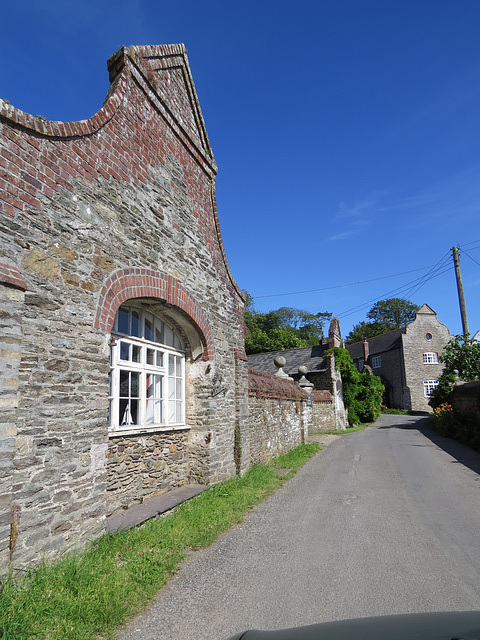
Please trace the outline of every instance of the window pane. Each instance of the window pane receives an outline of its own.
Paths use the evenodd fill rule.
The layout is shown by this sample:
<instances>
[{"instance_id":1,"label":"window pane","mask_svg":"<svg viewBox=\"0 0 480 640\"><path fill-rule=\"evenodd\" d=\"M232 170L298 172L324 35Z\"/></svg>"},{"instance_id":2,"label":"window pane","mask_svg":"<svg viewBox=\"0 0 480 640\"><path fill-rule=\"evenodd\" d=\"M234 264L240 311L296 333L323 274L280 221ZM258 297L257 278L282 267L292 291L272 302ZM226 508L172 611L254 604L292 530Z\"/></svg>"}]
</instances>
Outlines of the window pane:
<instances>
[{"instance_id":1,"label":"window pane","mask_svg":"<svg viewBox=\"0 0 480 640\"><path fill-rule=\"evenodd\" d=\"M119 392L119 396L122 398L128 398L129 396L129 372L127 371L121 370L120 373Z\"/></svg>"},{"instance_id":2,"label":"window pane","mask_svg":"<svg viewBox=\"0 0 480 640\"><path fill-rule=\"evenodd\" d=\"M168 368L169 376L174 376L175 374L175 356L174 356L171 354L169 354L169 363Z\"/></svg>"},{"instance_id":3,"label":"window pane","mask_svg":"<svg viewBox=\"0 0 480 640\"><path fill-rule=\"evenodd\" d=\"M168 403L168 423L171 424L175 422L175 417L176 404L175 400L169 400Z\"/></svg>"},{"instance_id":4,"label":"window pane","mask_svg":"<svg viewBox=\"0 0 480 640\"><path fill-rule=\"evenodd\" d=\"M141 332L140 315L138 311L136 310L132 310L131 321L131 333L130 335L137 337L141 337Z\"/></svg>"},{"instance_id":5,"label":"window pane","mask_svg":"<svg viewBox=\"0 0 480 640\"><path fill-rule=\"evenodd\" d=\"M178 422L182 422L183 420L183 405L182 401L178 401L177 399L176 406L176 421Z\"/></svg>"},{"instance_id":6,"label":"window pane","mask_svg":"<svg viewBox=\"0 0 480 640\"><path fill-rule=\"evenodd\" d=\"M155 363L155 350L153 349L147 348L146 363L149 365L154 365Z\"/></svg>"},{"instance_id":7,"label":"window pane","mask_svg":"<svg viewBox=\"0 0 480 640\"><path fill-rule=\"evenodd\" d=\"M167 325L165 325L164 330L164 343L165 345L173 347L174 339L173 332L171 328Z\"/></svg>"},{"instance_id":8,"label":"window pane","mask_svg":"<svg viewBox=\"0 0 480 640\"><path fill-rule=\"evenodd\" d=\"M156 365L159 367L163 367L163 352L157 351L157 360Z\"/></svg>"},{"instance_id":9,"label":"window pane","mask_svg":"<svg viewBox=\"0 0 480 640\"><path fill-rule=\"evenodd\" d=\"M175 396L177 400L181 400L182 398L182 380L179 378L177 378L176 381L176 389Z\"/></svg>"},{"instance_id":10,"label":"window pane","mask_svg":"<svg viewBox=\"0 0 480 640\"><path fill-rule=\"evenodd\" d=\"M120 308L117 315L117 329L119 333L129 334L129 310Z\"/></svg>"},{"instance_id":11,"label":"window pane","mask_svg":"<svg viewBox=\"0 0 480 640\"><path fill-rule=\"evenodd\" d=\"M130 373L131 379L131 397L134 398L139 398L139 384L140 374L137 372L132 372Z\"/></svg>"},{"instance_id":12,"label":"window pane","mask_svg":"<svg viewBox=\"0 0 480 640\"><path fill-rule=\"evenodd\" d=\"M154 325L153 316L150 314L145 314L144 338L149 341L154 341Z\"/></svg>"},{"instance_id":13,"label":"window pane","mask_svg":"<svg viewBox=\"0 0 480 640\"><path fill-rule=\"evenodd\" d=\"M163 322L156 318L155 319L155 336L154 341L160 343L164 343L164 326Z\"/></svg>"},{"instance_id":14,"label":"window pane","mask_svg":"<svg viewBox=\"0 0 480 640\"><path fill-rule=\"evenodd\" d=\"M131 414L132 424L138 424L138 411L139 401L136 399L132 399L130 403L130 410Z\"/></svg>"},{"instance_id":15,"label":"window pane","mask_svg":"<svg viewBox=\"0 0 480 640\"><path fill-rule=\"evenodd\" d=\"M119 399L119 410L120 424L125 425L132 424L131 414L129 408L129 401L126 399Z\"/></svg>"},{"instance_id":16,"label":"window pane","mask_svg":"<svg viewBox=\"0 0 480 640\"><path fill-rule=\"evenodd\" d=\"M123 341L121 341L120 344L120 359L123 360L128 361L130 358L130 344Z\"/></svg>"},{"instance_id":17,"label":"window pane","mask_svg":"<svg viewBox=\"0 0 480 640\"><path fill-rule=\"evenodd\" d=\"M137 363L141 362L141 347L137 345L132 345L132 362L136 362Z\"/></svg>"},{"instance_id":18,"label":"window pane","mask_svg":"<svg viewBox=\"0 0 480 640\"><path fill-rule=\"evenodd\" d=\"M162 409L162 401L156 399L155 404L155 412L154 417L156 425L157 424L161 424L163 420Z\"/></svg>"}]
</instances>

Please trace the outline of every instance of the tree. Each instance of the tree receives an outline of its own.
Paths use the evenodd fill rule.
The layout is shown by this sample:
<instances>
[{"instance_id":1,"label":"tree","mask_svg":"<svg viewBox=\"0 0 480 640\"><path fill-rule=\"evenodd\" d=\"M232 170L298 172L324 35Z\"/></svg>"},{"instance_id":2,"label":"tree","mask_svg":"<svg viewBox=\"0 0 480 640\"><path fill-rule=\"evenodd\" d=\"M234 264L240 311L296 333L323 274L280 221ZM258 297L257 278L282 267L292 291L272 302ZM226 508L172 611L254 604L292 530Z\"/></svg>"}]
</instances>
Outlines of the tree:
<instances>
[{"instance_id":1,"label":"tree","mask_svg":"<svg viewBox=\"0 0 480 640\"><path fill-rule=\"evenodd\" d=\"M370 338L387 332L390 330L389 325L383 323L363 321L353 326L352 331L347 335L346 342L350 344L361 341L365 338Z\"/></svg>"},{"instance_id":2,"label":"tree","mask_svg":"<svg viewBox=\"0 0 480 640\"><path fill-rule=\"evenodd\" d=\"M252 296L245 290L245 321L248 331L245 342L246 353L249 354L318 345L324 334L324 325L331 317L331 313L321 312L314 314L307 311L289 307L284 307L264 313L255 310Z\"/></svg>"},{"instance_id":3,"label":"tree","mask_svg":"<svg viewBox=\"0 0 480 640\"><path fill-rule=\"evenodd\" d=\"M440 361L445 364L444 370L439 378L439 385L433 392L429 402L430 406L435 408L448 401L451 389L451 385L455 380L455 371L458 371L459 378L464 381L474 381L480 379L480 342L472 341L468 335L457 335L448 343L440 357Z\"/></svg>"},{"instance_id":4,"label":"tree","mask_svg":"<svg viewBox=\"0 0 480 640\"><path fill-rule=\"evenodd\" d=\"M367 314L368 321L363 321L354 326L352 330L348 335L346 339L347 344L351 344L363 340L363 338L370 338L401 327L414 320L415 314L419 307L410 301L405 299L397 298L392 298L379 301L373 305Z\"/></svg>"},{"instance_id":5,"label":"tree","mask_svg":"<svg viewBox=\"0 0 480 640\"><path fill-rule=\"evenodd\" d=\"M372 322L383 323L389 325L391 329L395 329L405 325L414 320L416 311L420 308L410 301L400 298L392 298L376 302L367 314L367 318Z\"/></svg>"}]
</instances>

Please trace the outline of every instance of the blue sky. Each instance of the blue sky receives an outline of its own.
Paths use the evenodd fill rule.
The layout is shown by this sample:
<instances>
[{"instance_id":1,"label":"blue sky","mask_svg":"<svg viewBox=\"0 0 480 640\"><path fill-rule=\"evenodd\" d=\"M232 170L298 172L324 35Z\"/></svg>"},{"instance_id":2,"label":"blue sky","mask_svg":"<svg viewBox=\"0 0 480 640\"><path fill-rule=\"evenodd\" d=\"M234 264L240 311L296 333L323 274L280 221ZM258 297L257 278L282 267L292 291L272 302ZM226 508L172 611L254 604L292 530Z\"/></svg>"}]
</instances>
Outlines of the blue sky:
<instances>
[{"instance_id":1,"label":"blue sky","mask_svg":"<svg viewBox=\"0 0 480 640\"><path fill-rule=\"evenodd\" d=\"M0 69L0 96L31 114L64 121L90 118L101 106L109 86L106 61L120 46L184 42L219 172L217 195L222 234L230 267L240 287L248 290L260 312L287 306L339 315L343 336L363 318L376 299L405 296L417 304L428 303L454 334L462 330L450 247L459 246L470 332L480 330L480 4L479 0L299 0L291 2L267 0L162 2L158 0L19 1L2 6L0 29L3 59Z\"/></svg>"}]
</instances>

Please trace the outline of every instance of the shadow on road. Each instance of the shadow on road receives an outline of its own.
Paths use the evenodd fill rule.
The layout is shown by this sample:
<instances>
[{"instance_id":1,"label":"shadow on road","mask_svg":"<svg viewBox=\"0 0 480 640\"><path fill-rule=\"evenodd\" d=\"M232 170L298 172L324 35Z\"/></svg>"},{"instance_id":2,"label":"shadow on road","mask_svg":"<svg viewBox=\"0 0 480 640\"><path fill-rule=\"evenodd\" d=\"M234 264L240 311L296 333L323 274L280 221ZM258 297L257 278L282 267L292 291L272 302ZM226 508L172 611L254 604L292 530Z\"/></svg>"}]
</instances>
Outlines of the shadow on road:
<instances>
[{"instance_id":1,"label":"shadow on road","mask_svg":"<svg viewBox=\"0 0 480 640\"><path fill-rule=\"evenodd\" d=\"M390 424L378 424L378 429L416 429L437 446L454 458L452 464L462 464L474 472L480 475L480 454L467 446L455 440L440 435L431 427L431 418L427 416L418 417L414 416L404 416L402 421Z\"/></svg>"}]
</instances>

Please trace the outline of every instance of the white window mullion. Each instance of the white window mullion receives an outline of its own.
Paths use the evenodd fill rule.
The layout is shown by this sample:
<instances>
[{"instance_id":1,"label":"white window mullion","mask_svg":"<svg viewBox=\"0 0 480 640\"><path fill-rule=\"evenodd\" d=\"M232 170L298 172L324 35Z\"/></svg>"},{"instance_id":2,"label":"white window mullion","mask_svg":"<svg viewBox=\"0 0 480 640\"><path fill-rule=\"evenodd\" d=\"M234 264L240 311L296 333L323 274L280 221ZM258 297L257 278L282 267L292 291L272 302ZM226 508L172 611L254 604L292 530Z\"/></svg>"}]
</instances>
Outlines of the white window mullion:
<instances>
[{"instance_id":1,"label":"white window mullion","mask_svg":"<svg viewBox=\"0 0 480 640\"><path fill-rule=\"evenodd\" d=\"M183 344L180 338L171 328L149 311L144 310L139 307L126 305L120 309L115 320L113 336L114 340L111 349L110 423L109 427L112 432L130 432L161 427L183 425L185 418L185 385ZM123 421L123 415L128 408L132 421ZM120 411L121 397L123 406L127 402L126 408ZM123 390L119 386L124 379Z\"/></svg>"}]
</instances>

